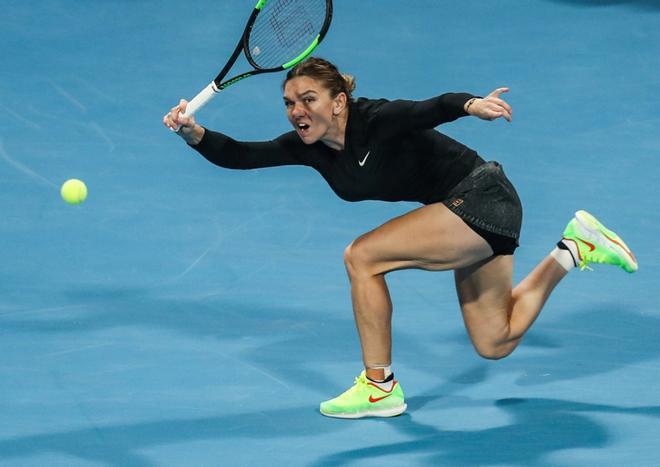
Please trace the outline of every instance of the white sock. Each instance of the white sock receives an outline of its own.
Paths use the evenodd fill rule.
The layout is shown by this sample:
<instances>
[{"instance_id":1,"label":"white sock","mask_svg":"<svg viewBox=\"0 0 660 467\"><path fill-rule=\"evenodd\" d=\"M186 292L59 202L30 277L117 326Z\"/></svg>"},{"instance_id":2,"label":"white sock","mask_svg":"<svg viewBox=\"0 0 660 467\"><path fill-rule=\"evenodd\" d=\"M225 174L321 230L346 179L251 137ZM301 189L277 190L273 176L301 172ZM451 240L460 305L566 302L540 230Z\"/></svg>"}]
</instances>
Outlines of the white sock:
<instances>
[{"instance_id":1,"label":"white sock","mask_svg":"<svg viewBox=\"0 0 660 467\"><path fill-rule=\"evenodd\" d=\"M576 246L573 241L567 241L563 238L549 254L567 271L570 271L578 265L579 261L579 254Z\"/></svg>"},{"instance_id":2,"label":"white sock","mask_svg":"<svg viewBox=\"0 0 660 467\"><path fill-rule=\"evenodd\" d=\"M394 384L394 378L389 376L393 376L391 369L391 365L376 365L368 367L371 369L383 369L384 373L384 380L380 381L369 378L368 379L377 386L381 389L388 392L391 391Z\"/></svg>"},{"instance_id":3,"label":"white sock","mask_svg":"<svg viewBox=\"0 0 660 467\"><path fill-rule=\"evenodd\" d=\"M378 387L382 390L386 392L390 392L392 389L394 385L394 379L390 379L389 381L380 382L372 380L368 378L370 382Z\"/></svg>"},{"instance_id":4,"label":"white sock","mask_svg":"<svg viewBox=\"0 0 660 467\"><path fill-rule=\"evenodd\" d=\"M382 366L377 366L373 368L379 369L377 368L382 368L384 372L384 379L387 380L392 373L391 369L391 365L386 365Z\"/></svg>"}]
</instances>

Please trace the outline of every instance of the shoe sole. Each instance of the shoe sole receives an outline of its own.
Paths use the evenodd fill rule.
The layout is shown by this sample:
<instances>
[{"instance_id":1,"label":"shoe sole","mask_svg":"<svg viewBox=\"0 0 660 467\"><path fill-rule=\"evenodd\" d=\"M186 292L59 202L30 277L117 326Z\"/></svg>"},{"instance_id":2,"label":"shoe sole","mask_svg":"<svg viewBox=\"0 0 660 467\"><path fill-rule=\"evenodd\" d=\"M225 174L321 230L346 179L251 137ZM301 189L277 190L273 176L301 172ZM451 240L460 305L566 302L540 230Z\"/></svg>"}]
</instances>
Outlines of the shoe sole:
<instances>
[{"instance_id":1,"label":"shoe sole","mask_svg":"<svg viewBox=\"0 0 660 467\"><path fill-rule=\"evenodd\" d=\"M404 403L402 406L400 406L384 410L372 411L361 412L357 413L335 413L337 414L326 413L322 411L320 413L325 416L334 418L355 419L363 418L368 417L381 417L379 418L393 417L397 416L403 413L407 408L407 404Z\"/></svg>"},{"instance_id":2,"label":"shoe sole","mask_svg":"<svg viewBox=\"0 0 660 467\"><path fill-rule=\"evenodd\" d=\"M575 213L575 218L580 226L582 235L607 247L614 252L625 261L627 267L623 269L630 273L637 271L638 267L637 261L630 249L620 237L615 233L609 230L592 215L584 210L580 210Z\"/></svg>"}]
</instances>

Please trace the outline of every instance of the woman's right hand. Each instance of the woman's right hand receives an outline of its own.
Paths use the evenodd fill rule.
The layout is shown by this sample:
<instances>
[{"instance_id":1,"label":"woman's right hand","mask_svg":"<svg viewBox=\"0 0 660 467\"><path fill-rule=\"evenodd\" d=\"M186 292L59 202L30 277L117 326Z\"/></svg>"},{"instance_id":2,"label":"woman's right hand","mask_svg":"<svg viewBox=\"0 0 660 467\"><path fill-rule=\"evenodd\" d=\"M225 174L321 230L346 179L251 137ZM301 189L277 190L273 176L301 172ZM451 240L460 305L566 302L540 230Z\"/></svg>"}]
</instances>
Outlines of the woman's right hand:
<instances>
[{"instance_id":1,"label":"woman's right hand","mask_svg":"<svg viewBox=\"0 0 660 467\"><path fill-rule=\"evenodd\" d=\"M188 117L183 115L188 104L187 100L181 99L179 104L171 109L163 118L163 124L167 127L174 131L185 140L188 144L195 145L199 143L202 139L204 134L204 128L197 124L193 116Z\"/></svg>"}]
</instances>

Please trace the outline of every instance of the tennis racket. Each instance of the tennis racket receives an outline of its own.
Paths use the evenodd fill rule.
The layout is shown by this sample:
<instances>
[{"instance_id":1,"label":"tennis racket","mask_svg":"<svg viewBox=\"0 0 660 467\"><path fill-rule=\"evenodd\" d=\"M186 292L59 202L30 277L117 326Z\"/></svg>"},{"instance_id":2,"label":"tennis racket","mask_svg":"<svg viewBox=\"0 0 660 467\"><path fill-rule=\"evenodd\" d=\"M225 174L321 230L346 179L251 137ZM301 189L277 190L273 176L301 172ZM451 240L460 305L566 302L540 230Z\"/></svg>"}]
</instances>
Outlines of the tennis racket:
<instances>
[{"instance_id":1,"label":"tennis racket","mask_svg":"<svg viewBox=\"0 0 660 467\"><path fill-rule=\"evenodd\" d=\"M216 78L190 101L183 116L189 117L195 114L219 92L244 79L257 74L282 71L292 67L304 60L321 43L329 28L332 17L332 0L259 0L253 10L248 20L243 33L233 53ZM242 52L253 69L224 80Z\"/></svg>"}]
</instances>

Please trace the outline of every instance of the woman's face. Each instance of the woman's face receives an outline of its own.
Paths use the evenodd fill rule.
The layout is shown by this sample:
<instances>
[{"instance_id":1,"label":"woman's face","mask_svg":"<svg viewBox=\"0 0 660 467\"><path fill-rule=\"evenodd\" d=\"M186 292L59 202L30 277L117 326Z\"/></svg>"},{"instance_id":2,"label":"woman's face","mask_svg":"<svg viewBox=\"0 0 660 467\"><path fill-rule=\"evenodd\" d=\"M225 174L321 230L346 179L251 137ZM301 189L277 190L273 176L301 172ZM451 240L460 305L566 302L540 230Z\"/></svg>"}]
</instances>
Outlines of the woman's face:
<instances>
[{"instance_id":1,"label":"woman's face","mask_svg":"<svg viewBox=\"0 0 660 467\"><path fill-rule=\"evenodd\" d=\"M305 144L312 144L320 140L332 138L337 131L337 125L334 117L338 115L344 106L341 103L341 99L333 99L330 95L329 90L323 87L321 83L312 78L305 76L300 76L287 81L284 88L284 101L287 111L287 116L296 131Z\"/></svg>"}]
</instances>

